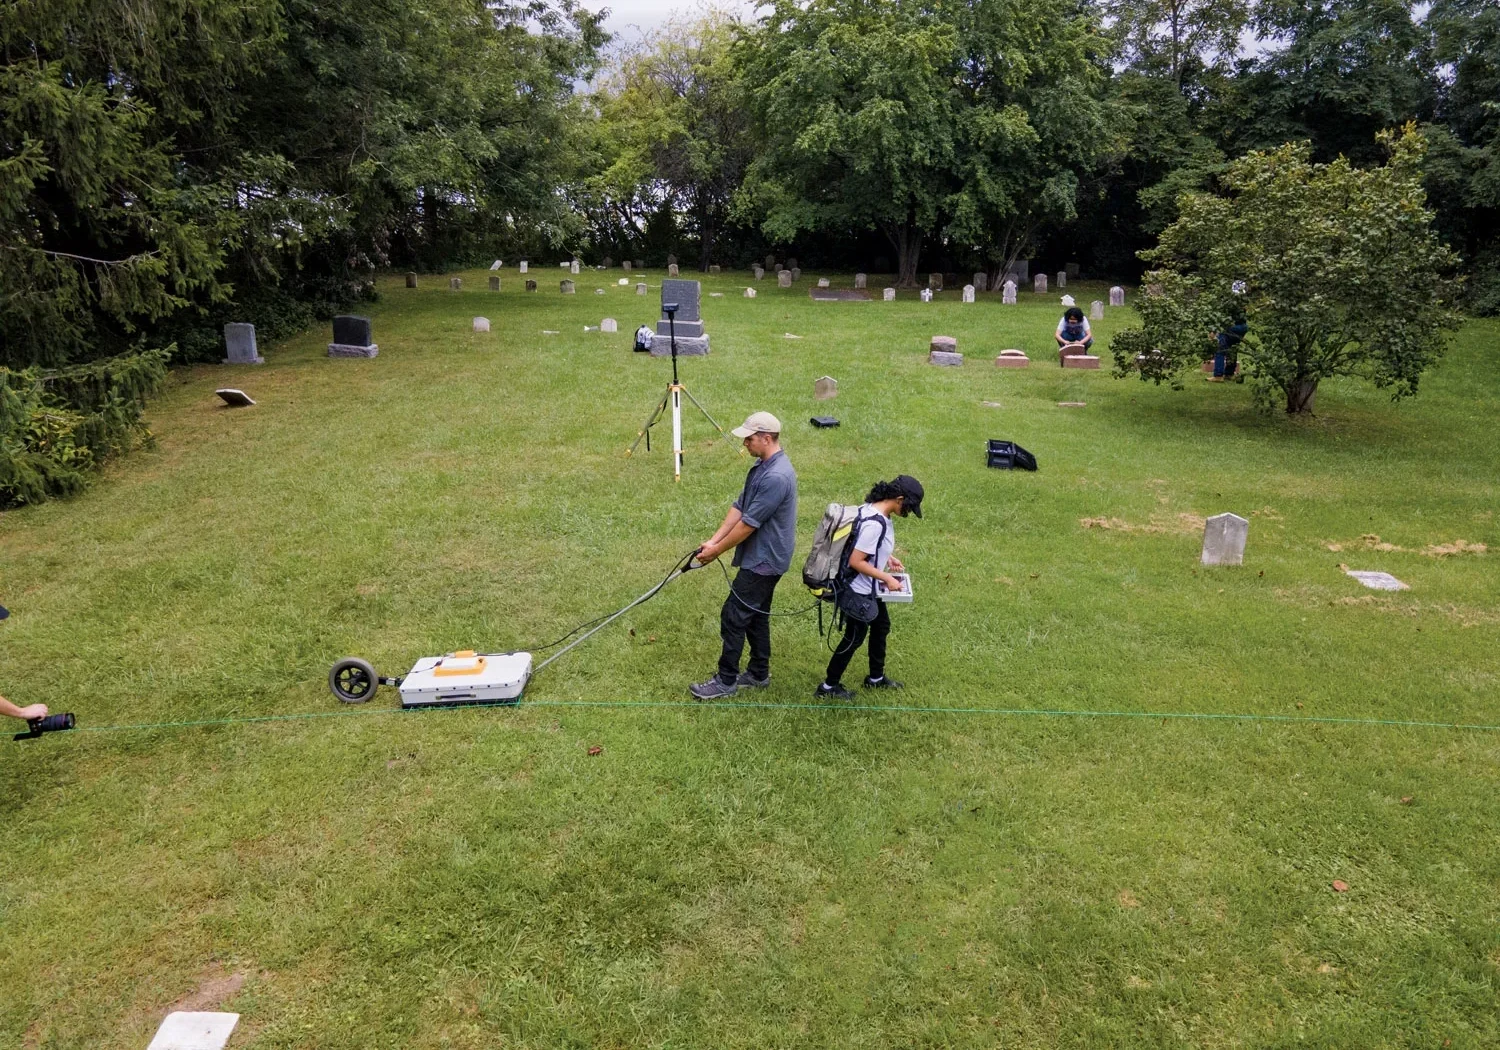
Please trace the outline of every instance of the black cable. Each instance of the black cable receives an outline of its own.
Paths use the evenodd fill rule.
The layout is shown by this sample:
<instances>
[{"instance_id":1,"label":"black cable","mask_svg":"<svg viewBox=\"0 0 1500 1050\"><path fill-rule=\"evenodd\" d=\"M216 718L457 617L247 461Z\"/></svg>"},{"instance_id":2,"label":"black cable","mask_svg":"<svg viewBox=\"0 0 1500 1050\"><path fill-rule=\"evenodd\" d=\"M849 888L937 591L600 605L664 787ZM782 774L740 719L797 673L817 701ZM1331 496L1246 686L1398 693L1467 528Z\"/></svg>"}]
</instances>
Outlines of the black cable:
<instances>
[{"instance_id":1,"label":"black cable","mask_svg":"<svg viewBox=\"0 0 1500 1050\"><path fill-rule=\"evenodd\" d=\"M813 611L819 607L820 601L816 601L811 605L803 609L792 612L773 612L750 605L744 598L735 593L726 568L720 559L719 564L729 587L730 594L740 604L753 612L763 614L767 616L801 616Z\"/></svg>"},{"instance_id":2,"label":"black cable","mask_svg":"<svg viewBox=\"0 0 1500 1050\"><path fill-rule=\"evenodd\" d=\"M619 610L614 610L582 623L554 642L532 648L525 651L539 652L559 646L578 633L607 619ZM677 560L659 583L649 591L644 600L648 600L661 590L683 566L697 554L699 547Z\"/></svg>"}]
</instances>

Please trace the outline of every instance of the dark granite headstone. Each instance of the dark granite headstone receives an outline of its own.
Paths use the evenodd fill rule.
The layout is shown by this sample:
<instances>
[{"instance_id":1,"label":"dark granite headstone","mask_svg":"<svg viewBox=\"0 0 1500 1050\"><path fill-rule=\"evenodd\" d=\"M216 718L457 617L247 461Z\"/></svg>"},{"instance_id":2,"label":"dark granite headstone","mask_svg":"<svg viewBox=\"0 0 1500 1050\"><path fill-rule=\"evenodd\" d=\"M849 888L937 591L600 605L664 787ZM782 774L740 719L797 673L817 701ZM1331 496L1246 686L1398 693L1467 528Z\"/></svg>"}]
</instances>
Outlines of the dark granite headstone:
<instances>
[{"instance_id":1,"label":"dark granite headstone","mask_svg":"<svg viewBox=\"0 0 1500 1050\"><path fill-rule=\"evenodd\" d=\"M333 318L333 339L335 343L354 346L368 346L373 344L371 322L367 317L348 315L338 315Z\"/></svg>"},{"instance_id":2,"label":"dark granite headstone","mask_svg":"<svg viewBox=\"0 0 1500 1050\"><path fill-rule=\"evenodd\" d=\"M704 354L708 352L708 340L700 314L701 292L700 281L685 279L666 279L661 284L661 304L676 303L678 307L674 322L670 324L664 309L656 327L656 335L664 337L672 336L674 328L680 354ZM663 352L671 352L664 339L658 339L653 344L652 353L656 355L658 343L662 345Z\"/></svg>"}]
</instances>

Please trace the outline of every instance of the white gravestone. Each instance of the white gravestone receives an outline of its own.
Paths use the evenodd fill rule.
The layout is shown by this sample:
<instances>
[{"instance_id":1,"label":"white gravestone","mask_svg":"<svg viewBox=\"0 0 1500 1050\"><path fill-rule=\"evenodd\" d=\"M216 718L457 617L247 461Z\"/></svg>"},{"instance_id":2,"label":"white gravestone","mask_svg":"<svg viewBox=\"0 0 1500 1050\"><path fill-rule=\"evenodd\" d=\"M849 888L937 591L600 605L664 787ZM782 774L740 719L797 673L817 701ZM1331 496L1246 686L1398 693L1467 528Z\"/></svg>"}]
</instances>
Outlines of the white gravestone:
<instances>
[{"instance_id":1,"label":"white gravestone","mask_svg":"<svg viewBox=\"0 0 1500 1050\"><path fill-rule=\"evenodd\" d=\"M628 278L623 277L618 280L617 284L623 287L628 286L630 282Z\"/></svg>"},{"instance_id":2,"label":"white gravestone","mask_svg":"<svg viewBox=\"0 0 1500 1050\"><path fill-rule=\"evenodd\" d=\"M474 317L472 323L473 331L477 333L488 333L490 330L490 323L488 319L484 317Z\"/></svg>"},{"instance_id":3,"label":"white gravestone","mask_svg":"<svg viewBox=\"0 0 1500 1050\"><path fill-rule=\"evenodd\" d=\"M747 287L744 291L744 298L757 298L757 291L752 287Z\"/></svg>"},{"instance_id":4,"label":"white gravestone","mask_svg":"<svg viewBox=\"0 0 1500 1050\"><path fill-rule=\"evenodd\" d=\"M241 390L234 388L222 388L216 390L216 395L229 407L251 407L257 403Z\"/></svg>"},{"instance_id":5,"label":"white gravestone","mask_svg":"<svg viewBox=\"0 0 1500 1050\"><path fill-rule=\"evenodd\" d=\"M1102 320L1104 317L1104 302L1096 300L1091 302L1090 316L1091 320Z\"/></svg>"},{"instance_id":6,"label":"white gravestone","mask_svg":"<svg viewBox=\"0 0 1500 1050\"><path fill-rule=\"evenodd\" d=\"M496 259L491 265L489 269L492 271L496 271L501 269L503 265L502 260Z\"/></svg>"},{"instance_id":7,"label":"white gravestone","mask_svg":"<svg viewBox=\"0 0 1500 1050\"><path fill-rule=\"evenodd\" d=\"M817 287L821 289L825 289L830 287L829 279L825 278L819 278L817 282Z\"/></svg>"},{"instance_id":8,"label":"white gravestone","mask_svg":"<svg viewBox=\"0 0 1500 1050\"><path fill-rule=\"evenodd\" d=\"M1391 591L1408 590L1409 586L1392 575L1381 571L1345 570L1346 574L1355 579L1365 587L1378 590Z\"/></svg>"},{"instance_id":9,"label":"white gravestone","mask_svg":"<svg viewBox=\"0 0 1500 1050\"><path fill-rule=\"evenodd\" d=\"M838 392L838 383L834 378L825 375L815 381L814 396L816 400L828 400L836 397Z\"/></svg>"},{"instance_id":10,"label":"white gravestone","mask_svg":"<svg viewBox=\"0 0 1500 1050\"><path fill-rule=\"evenodd\" d=\"M227 356L224 363L235 364L261 364L265 361L258 353L254 324L244 323L226 323L224 327L224 338L226 346Z\"/></svg>"},{"instance_id":11,"label":"white gravestone","mask_svg":"<svg viewBox=\"0 0 1500 1050\"><path fill-rule=\"evenodd\" d=\"M1017 287L1014 281L1007 280L1003 285L1002 302L1006 305L1015 305L1017 302Z\"/></svg>"},{"instance_id":12,"label":"white gravestone","mask_svg":"<svg viewBox=\"0 0 1500 1050\"><path fill-rule=\"evenodd\" d=\"M1231 513L1223 513L1206 519L1201 558L1202 565L1242 565L1248 532L1248 520Z\"/></svg>"},{"instance_id":13,"label":"white gravestone","mask_svg":"<svg viewBox=\"0 0 1500 1050\"><path fill-rule=\"evenodd\" d=\"M215 1012L175 1012L168 1014L146 1050L223 1050L236 1026L240 1015L235 1013Z\"/></svg>"},{"instance_id":14,"label":"white gravestone","mask_svg":"<svg viewBox=\"0 0 1500 1050\"><path fill-rule=\"evenodd\" d=\"M636 295L643 296L648 294L648 287L646 283L637 283L635 286Z\"/></svg>"},{"instance_id":15,"label":"white gravestone","mask_svg":"<svg viewBox=\"0 0 1500 1050\"><path fill-rule=\"evenodd\" d=\"M976 290L974 285L970 284L964 286L962 293L962 303L975 303L975 298Z\"/></svg>"},{"instance_id":16,"label":"white gravestone","mask_svg":"<svg viewBox=\"0 0 1500 1050\"><path fill-rule=\"evenodd\" d=\"M601 331L605 333L618 333L618 324L615 318L604 318L601 322Z\"/></svg>"},{"instance_id":17,"label":"white gravestone","mask_svg":"<svg viewBox=\"0 0 1500 1050\"><path fill-rule=\"evenodd\" d=\"M753 269L753 275L754 279L759 280L763 279L765 274L764 268L757 264Z\"/></svg>"},{"instance_id":18,"label":"white gravestone","mask_svg":"<svg viewBox=\"0 0 1500 1050\"><path fill-rule=\"evenodd\" d=\"M1066 288L1068 276L1066 270L1057 272L1056 277L1056 285L1059 290Z\"/></svg>"},{"instance_id":19,"label":"white gravestone","mask_svg":"<svg viewBox=\"0 0 1500 1050\"><path fill-rule=\"evenodd\" d=\"M1123 287L1119 286L1112 286L1109 291L1109 305L1115 307L1124 306L1125 295Z\"/></svg>"},{"instance_id":20,"label":"white gravestone","mask_svg":"<svg viewBox=\"0 0 1500 1050\"><path fill-rule=\"evenodd\" d=\"M856 273L854 280L854 288L857 290L866 290L868 278L866 273Z\"/></svg>"},{"instance_id":21,"label":"white gravestone","mask_svg":"<svg viewBox=\"0 0 1500 1050\"><path fill-rule=\"evenodd\" d=\"M450 279L450 290L455 291L460 291L462 287L462 278L454 277Z\"/></svg>"},{"instance_id":22,"label":"white gravestone","mask_svg":"<svg viewBox=\"0 0 1500 1050\"><path fill-rule=\"evenodd\" d=\"M922 288L920 294L921 301L926 302L931 302L933 298L933 293L931 288Z\"/></svg>"},{"instance_id":23,"label":"white gravestone","mask_svg":"<svg viewBox=\"0 0 1500 1050\"><path fill-rule=\"evenodd\" d=\"M519 262L519 272L522 274L528 274L528 263L525 259Z\"/></svg>"},{"instance_id":24,"label":"white gravestone","mask_svg":"<svg viewBox=\"0 0 1500 1050\"><path fill-rule=\"evenodd\" d=\"M1048 290L1048 279L1046 273L1038 273L1033 279L1033 289L1036 294L1045 294Z\"/></svg>"},{"instance_id":25,"label":"white gravestone","mask_svg":"<svg viewBox=\"0 0 1500 1050\"><path fill-rule=\"evenodd\" d=\"M1072 296L1064 294L1066 295L1061 296L1061 305L1064 307L1074 307L1076 303Z\"/></svg>"},{"instance_id":26,"label":"white gravestone","mask_svg":"<svg viewBox=\"0 0 1500 1050\"><path fill-rule=\"evenodd\" d=\"M789 270L782 270L778 272L778 286L782 288L790 288L792 284L792 276Z\"/></svg>"},{"instance_id":27,"label":"white gravestone","mask_svg":"<svg viewBox=\"0 0 1500 1050\"><path fill-rule=\"evenodd\" d=\"M676 262L668 264L668 276L672 278L677 278L679 275L679 266Z\"/></svg>"},{"instance_id":28,"label":"white gravestone","mask_svg":"<svg viewBox=\"0 0 1500 1050\"><path fill-rule=\"evenodd\" d=\"M580 259L575 258L570 261L569 267L571 274L576 275L580 274Z\"/></svg>"},{"instance_id":29,"label":"white gravestone","mask_svg":"<svg viewBox=\"0 0 1500 1050\"><path fill-rule=\"evenodd\" d=\"M883 301L894 301L896 298L896 289L892 287L883 288Z\"/></svg>"}]
</instances>

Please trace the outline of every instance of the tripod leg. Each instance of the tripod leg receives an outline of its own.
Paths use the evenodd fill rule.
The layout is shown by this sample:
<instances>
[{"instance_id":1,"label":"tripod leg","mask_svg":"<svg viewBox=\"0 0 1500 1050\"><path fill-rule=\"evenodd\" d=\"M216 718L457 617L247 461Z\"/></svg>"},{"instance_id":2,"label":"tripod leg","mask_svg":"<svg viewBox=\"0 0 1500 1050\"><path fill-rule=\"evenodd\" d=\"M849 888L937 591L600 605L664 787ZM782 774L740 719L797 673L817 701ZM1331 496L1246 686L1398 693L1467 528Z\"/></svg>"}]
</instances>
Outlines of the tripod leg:
<instances>
[{"instance_id":1,"label":"tripod leg","mask_svg":"<svg viewBox=\"0 0 1500 1050\"><path fill-rule=\"evenodd\" d=\"M649 430L661 418L667 407L671 392L669 386L668 392L658 404L646 422L640 430L635 440L626 452L627 457L633 454L643 438L647 440L647 447L649 452Z\"/></svg>"},{"instance_id":2,"label":"tripod leg","mask_svg":"<svg viewBox=\"0 0 1500 1050\"><path fill-rule=\"evenodd\" d=\"M724 433L723 429L712 417L685 386L681 386L682 391L692 402L709 422L718 430L721 435Z\"/></svg>"}]
</instances>

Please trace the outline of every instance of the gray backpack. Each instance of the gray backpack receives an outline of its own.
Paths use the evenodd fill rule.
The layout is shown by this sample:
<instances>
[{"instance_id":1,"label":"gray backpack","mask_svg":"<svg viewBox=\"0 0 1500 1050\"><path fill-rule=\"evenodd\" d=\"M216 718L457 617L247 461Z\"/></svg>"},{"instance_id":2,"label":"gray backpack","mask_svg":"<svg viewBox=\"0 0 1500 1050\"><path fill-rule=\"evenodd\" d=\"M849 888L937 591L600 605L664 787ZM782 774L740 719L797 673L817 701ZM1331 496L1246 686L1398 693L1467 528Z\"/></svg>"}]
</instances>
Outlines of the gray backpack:
<instances>
[{"instance_id":1,"label":"gray backpack","mask_svg":"<svg viewBox=\"0 0 1500 1050\"><path fill-rule=\"evenodd\" d=\"M827 601L836 601L840 586L846 579L861 506L829 503L814 535L811 547L803 567L803 581L815 597ZM885 524L882 518L882 530Z\"/></svg>"}]
</instances>

